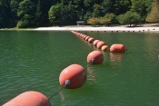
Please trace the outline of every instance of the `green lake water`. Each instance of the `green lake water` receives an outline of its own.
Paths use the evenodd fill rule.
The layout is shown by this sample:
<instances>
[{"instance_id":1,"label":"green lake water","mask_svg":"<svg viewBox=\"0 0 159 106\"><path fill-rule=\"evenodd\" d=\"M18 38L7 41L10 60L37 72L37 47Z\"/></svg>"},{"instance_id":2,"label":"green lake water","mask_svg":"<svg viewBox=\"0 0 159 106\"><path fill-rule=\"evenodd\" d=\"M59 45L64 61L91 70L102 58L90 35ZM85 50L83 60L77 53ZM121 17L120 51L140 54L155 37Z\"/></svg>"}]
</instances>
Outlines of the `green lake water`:
<instances>
[{"instance_id":1,"label":"green lake water","mask_svg":"<svg viewBox=\"0 0 159 106\"><path fill-rule=\"evenodd\" d=\"M88 32L81 32L93 37L96 39L102 40L106 42L108 46L110 46L115 43L121 43L125 45L128 50L124 53L118 53L102 52L104 55L104 63L97 65L91 65L87 71L87 80L81 88L75 89L64 89L56 95L50 100L52 106L159 106L159 33L122 33ZM0 105L1 105L13 98L19 94L25 91L32 90L38 91L44 94L49 97L61 88L58 80L60 72L69 65L74 63L79 64L86 68L87 64L86 59L89 53L96 49L95 47L68 31L61 31L63 32L55 31L0 31Z\"/></svg>"}]
</instances>

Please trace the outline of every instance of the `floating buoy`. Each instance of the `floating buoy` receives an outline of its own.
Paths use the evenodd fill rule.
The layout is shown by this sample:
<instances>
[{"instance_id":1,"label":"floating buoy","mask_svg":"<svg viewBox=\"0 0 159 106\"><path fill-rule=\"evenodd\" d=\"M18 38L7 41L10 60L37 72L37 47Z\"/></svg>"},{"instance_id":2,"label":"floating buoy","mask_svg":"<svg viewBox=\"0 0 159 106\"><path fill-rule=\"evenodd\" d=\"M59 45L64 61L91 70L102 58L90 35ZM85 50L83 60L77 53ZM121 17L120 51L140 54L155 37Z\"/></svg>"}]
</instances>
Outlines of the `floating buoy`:
<instances>
[{"instance_id":1,"label":"floating buoy","mask_svg":"<svg viewBox=\"0 0 159 106\"><path fill-rule=\"evenodd\" d=\"M101 41L99 41L96 45L96 46L99 50L103 45L107 44L105 42Z\"/></svg>"},{"instance_id":2,"label":"floating buoy","mask_svg":"<svg viewBox=\"0 0 159 106\"><path fill-rule=\"evenodd\" d=\"M101 40L94 40L93 43L94 46L96 46L96 44Z\"/></svg>"},{"instance_id":3,"label":"floating buoy","mask_svg":"<svg viewBox=\"0 0 159 106\"><path fill-rule=\"evenodd\" d=\"M84 83L86 79L86 73L84 68L80 65L77 64L73 64L67 67L60 73L59 80L60 85L63 86L64 86L67 80L68 81L71 83L64 88L67 88L73 89L81 87Z\"/></svg>"},{"instance_id":4,"label":"floating buoy","mask_svg":"<svg viewBox=\"0 0 159 106\"><path fill-rule=\"evenodd\" d=\"M94 38L90 37L88 40L89 43L92 43L94 40Z\"/></svg>"},{"instance_id":5,"label":"floating buoy","mask_svg":"<svg viewBox=\"0 0 159 106\"><path fill-rule=\"evenodd\" d=\"M85 35L83 35L82 38L84 39L88 36Z\"/></svg>"},{"instance_id":6,"label":"floating buoy","mask_svg":"<svg viewBox=\"0 0 159 106\"><path fill-rule=\"evenodd\" d=\"M110 47L110 51L113 52L125 52L125 46L122 44L114 44Z\"/></svg>"},{"instance_id":7,"label":"floating buoy","mask_svg":"<svg viewBox=\"0 0 159 106\"><path fill-rule=\"evenodd\" d=\"M107 45L103 45L101 48L102 51L104 51L108 50L108 46Z\"/></svg>"},{"instance_id":8,"label":"floating buoy","mask_svg":"<svg viewBox=\"0 0 159 106\"><path fill-rule=\"evenodd\" d=\"M103 62L104 58L103 54L99 51L97 50L94 51L88 54L87 58L87 62L90 64L99 64Z\"/></svg>"},{"instance_id":9,"label":"floating buoy","mask_svg":"<svg viewBox=\"0 0 159 106\"><path fill-rule=\"evenodd\" d=\"M86 42L90 37L91 36L86 36L88 37L85 37Z\"/></svg>"},{"instance_id":10,"label":"floating buoy","mask_svg":"<svg viewBox=\"0 0 159 106\"><path fill-rule=\"evenodd\" d=\"M41 93L36 91L27 91L23 93L22 93L16 97L4 104L3 106L51 106L51 105L47 97Z\"/></svg>"}]
</instances>

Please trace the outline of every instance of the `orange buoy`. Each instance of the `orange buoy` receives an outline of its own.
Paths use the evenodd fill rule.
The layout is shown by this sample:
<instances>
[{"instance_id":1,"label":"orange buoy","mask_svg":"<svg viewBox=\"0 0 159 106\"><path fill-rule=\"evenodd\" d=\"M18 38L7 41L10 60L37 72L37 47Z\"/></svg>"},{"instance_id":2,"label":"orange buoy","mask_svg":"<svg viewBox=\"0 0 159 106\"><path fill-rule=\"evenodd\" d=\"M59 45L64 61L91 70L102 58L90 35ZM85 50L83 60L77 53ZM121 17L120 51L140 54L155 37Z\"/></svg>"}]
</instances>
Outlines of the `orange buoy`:
<instances>
[{"instance_id":1,"label":"orange buoy","mask_svg":"<svg viewBox=\"0 0 159 106\"><path fill-rule=\"evenodd\" d=\"M94 51L88 54L87 58L87 62L90 64L99 64L103 62L104 58L103 54L99 51L97 50Z\"/></svg>"},{"instance_id":2,"label":"orange buoy","mask_svg":"<svg viewBox=\"0 0 159 106\"><path fill-rule=\"evenodd\" d=\"M83 33L81 37L84 38L85 35Z\"/></svg>"},{"instance_id":3,"label":"orange buoy","mask_svg":"<svg viewBox=\"0 0 159 106\"><path fill-rule=\"evenodd\" d=\"M125 46L122 44L114 44L110 47L110 51L113 52L125 52Z\"/></svg>"},{"instance_id":4,"label":"orange buoy","mask_svg":"<svg viewBox=\"0 0 159 106\"><path fill-rule=\"evenodd\" d=\"M65 88L68 88L73 89L81 87L84 83L86 79L86 73L84 68L80 65L76 64L71 64L73 65L70 65L63 70L60 74L59 78L59 82L61 86L65 86ZM65 84L67 80L67 82L69 81L70 85L69 83L66 87Z\"/></svg>"},{"instance_id":5,"label":"orange buoy","mask_svg":"<svg viewBox=\"0 0 159 106\"><path fill-rule=\"evenodd\" d=\"M99 41L96 45L96 46L99 50L103 45L107 44L105 42L101 41Z\"/></svg>"},{"instance_id":6,"label":"orange buoy","mask_svg":"<svg viewBox=\"0 0 159 106\"><path fill-rule=\"evenodd\" d=\"M93 43L94 46L96 46L96 44L101 40L94 40Z\"/></svg>"},{"instance_id":7,"label":"orange buoy","mask_svg":"<svg viewBox=\"0 0 159 106\"><path fill-rule=\"evenodd\" d=\"M91 36L86 36L88 37L85 37L86 42L90 37Z\"/></svg>"},{"instance_id":8,"label":"orange buoy","mask_svg":"<svg viewBox=\"0 0 159 106\"><path fill-rule=\"evenodd\" d=\"M94 38L90 37L88 40L89 43L92 43L94 40Z\"/></svg>"},{"instance_id":9,"label":"orange buoy","mask_svg":"<svg viewBox=\"0 0 159 106\"><path fill-rule=\"evenodd\" d=\"M85 39L87 36L84 35L82 38Z\"/></svg>"},{"instance_id":10,"label":"orange buoy","mask_svg":"<svg viewBox=\"0 0 159 106\"><path fill-rule=\"evenodd\" d=\"M108 46L107 45L103 45L101 48L102 51L104 51L108 50Z\"/></svg>"},{"instance_id":11,"label":"orange buoy","mask_svg":"<svg viewBox=\"0 0 159 106\"><path fill-rule=\"evenodd\" d=\"M3 106L51 106L51 105L47 97L41 93L36 91L27 91L23 93L22 93L16 97L4 104Z\"/></svg>"}]
</instances>

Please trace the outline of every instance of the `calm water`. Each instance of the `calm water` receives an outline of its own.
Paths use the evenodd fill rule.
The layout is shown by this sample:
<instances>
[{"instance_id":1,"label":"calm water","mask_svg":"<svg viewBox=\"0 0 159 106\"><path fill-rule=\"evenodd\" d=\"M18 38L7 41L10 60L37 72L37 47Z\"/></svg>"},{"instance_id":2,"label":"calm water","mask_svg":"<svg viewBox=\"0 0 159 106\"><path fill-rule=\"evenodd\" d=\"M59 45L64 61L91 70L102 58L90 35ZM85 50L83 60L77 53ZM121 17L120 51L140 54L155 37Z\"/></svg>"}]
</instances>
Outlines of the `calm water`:
<instances>
[{"instance_id":1,"label":"calm water","mask_svg":"<svg viewBox=\"0 0 159 106\"><path fill-rule=\"evenodd\" d=\"M123 43L128 50L126 53L117 53L103 52L105 59L103 63L99 65L91 65L87 71L87 79L85 83L81 88L77 89L64 89L50 100L52 106L159 106L159 38L159 34L155 33L115 33L93 32L82 32L97 39L105 41L109 46L115 43ZM82 65L84 68L87 65L86 58L89 53L95 49L92 45L88 43L76 36L69 32L39 31L0 31L0 105L6 102L22 92L30 90L34 90L39 91L49 97L59 89L60 87L58 80L59 75L62 70L69 65L76 63Z\"/></svg>"}]
</instances>

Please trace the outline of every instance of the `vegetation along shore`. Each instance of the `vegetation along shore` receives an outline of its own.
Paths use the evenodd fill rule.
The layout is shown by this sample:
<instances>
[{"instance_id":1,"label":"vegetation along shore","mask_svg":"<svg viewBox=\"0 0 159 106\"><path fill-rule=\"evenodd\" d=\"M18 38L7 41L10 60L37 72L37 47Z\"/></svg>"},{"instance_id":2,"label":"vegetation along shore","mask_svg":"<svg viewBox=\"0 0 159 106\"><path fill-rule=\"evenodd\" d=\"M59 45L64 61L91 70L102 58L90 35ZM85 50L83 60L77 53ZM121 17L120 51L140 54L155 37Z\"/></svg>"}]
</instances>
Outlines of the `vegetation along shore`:
<instances>
[{"instance_id":1,"label":"vegetation along shore","mask_svg":"<svg viewBox=\"0 0 159 106\"><path fill-rule=\"evenodd\" d=\"M90 25L106 25L108 26L116 24L122 25L129 24L129 27L130 26L143 23L154 23L159 22L159 0L105 0L72 0L46 0L33 0L1 0L0 3L0 28L35 28L39 27L58 26L75 25L77 21L81 20L85 22L85 24Z\"/></svg>"}]
</instances>

